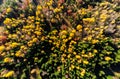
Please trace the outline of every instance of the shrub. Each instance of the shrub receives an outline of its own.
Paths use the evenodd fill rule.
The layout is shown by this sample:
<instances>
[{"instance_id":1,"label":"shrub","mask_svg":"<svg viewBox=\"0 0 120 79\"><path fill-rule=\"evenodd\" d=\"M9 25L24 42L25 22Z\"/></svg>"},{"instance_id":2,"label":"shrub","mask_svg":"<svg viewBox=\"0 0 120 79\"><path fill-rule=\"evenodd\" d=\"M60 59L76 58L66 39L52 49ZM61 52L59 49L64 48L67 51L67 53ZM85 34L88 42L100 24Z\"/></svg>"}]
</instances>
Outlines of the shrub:
<instances>
[{"instance_id":1,"label":"shrub","mask_svg":"<svg viewBox=\"0 0 120 79\"><path fill-rule=\"evenodd\" d=\"M18 78L22 79L26 78L41 79L41 78L46 79L46 78L53 79L62 79L60 78L67 79L81 79L81 78L85 79L90 78L94 79L99 78L105 78L108 76L105 70L105 69L110 67L113 64L120 62L119 53L120 53L119 48L119 39L117 40L116 38L116 42L114 45L114 39L106 35L105 32L108 27L107 19L111 18L108 11L105 15L102 11L106 11L104 9L105 6L109 6L110 10L112 10L112 3L106 2L101 3L98 5L96 5L96 8L92 7L94 5L88 5L89 1L87 4L84 4L88 7L79 6L76 1L70 2L70 5L68 2L62 3L59 2L63 0L59 0L58 2L56 2L52 0L49 1L45 1L40 5L41 4L36 5L31 2L27 2L28 6L24 5L24 9L18 8L11 8L7 10L10 17L6 17L4 21L3 21L5 29L5 33L7 38L4 43L0 46L0 68L1 66L0 73L1 71L0 77L3 78L7 77L8 78ZM10 14L12 13L16 15L14 17ZM100 9L100 14L97 9ZM115 21L118 17L114 19ZM114 12L118 13L115 10Z\"/></svg>"}]
</instances>

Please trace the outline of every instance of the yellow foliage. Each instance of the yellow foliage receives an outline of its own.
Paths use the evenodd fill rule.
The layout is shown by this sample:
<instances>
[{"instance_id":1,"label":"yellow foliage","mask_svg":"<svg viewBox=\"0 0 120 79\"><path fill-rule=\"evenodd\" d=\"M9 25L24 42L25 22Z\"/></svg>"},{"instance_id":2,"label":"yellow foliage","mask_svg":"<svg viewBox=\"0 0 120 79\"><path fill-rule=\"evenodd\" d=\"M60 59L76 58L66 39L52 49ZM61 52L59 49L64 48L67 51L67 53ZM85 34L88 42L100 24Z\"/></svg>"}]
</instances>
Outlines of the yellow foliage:
<instances>
[{"instance_id":1,"label":"yellow foliage","mask_svg":"<svg viewBox=\"0 0 120 79\"><path fill-rule=\"evenodd\" d=\"M4 57L4 62L7 63L12 62L12 59L8 57L6 57L5 59Z\"/></svg>"},{"instance_id":2,"label":"yellow foliage","mask_svg":"<svg viewBox=\"0 0 120 79\"><path fill-rule=\"evenodd\" d=\"M15 72L12 70L3 75L3 77L9 77L13 76Z\"/></svg>"},{"instance_id":3,"label":"yellow foliage","mask_svg":"<svg viewBox=\"0 0 120 79\"><path fill-rule=\"evenodd\" d=\"M79 30L83 29L82 28L82 25L78 24L80 25L77 25L76 29Z\"/></svg>"},{"instance_id":4,"label":"yellow foliage","mask_svg":"<svg viewBox=\"0 0 120 79\"><path fill-rule=\"evenodd\" d=\"M4 49L5 51L5 46L3 45L1 45L0 47L0 51L1 53Z\"/></svg>"},{"instance_id":5,"label":"yellow foliage","mask_svg":"<svg viewBox=\"0 0 120 79\"><path fill-rule=\"evenodd\" d=\"M107 61L111 60L111 57L107 56L105 58L106 62Z\"/></svg>"}]
</instances>

